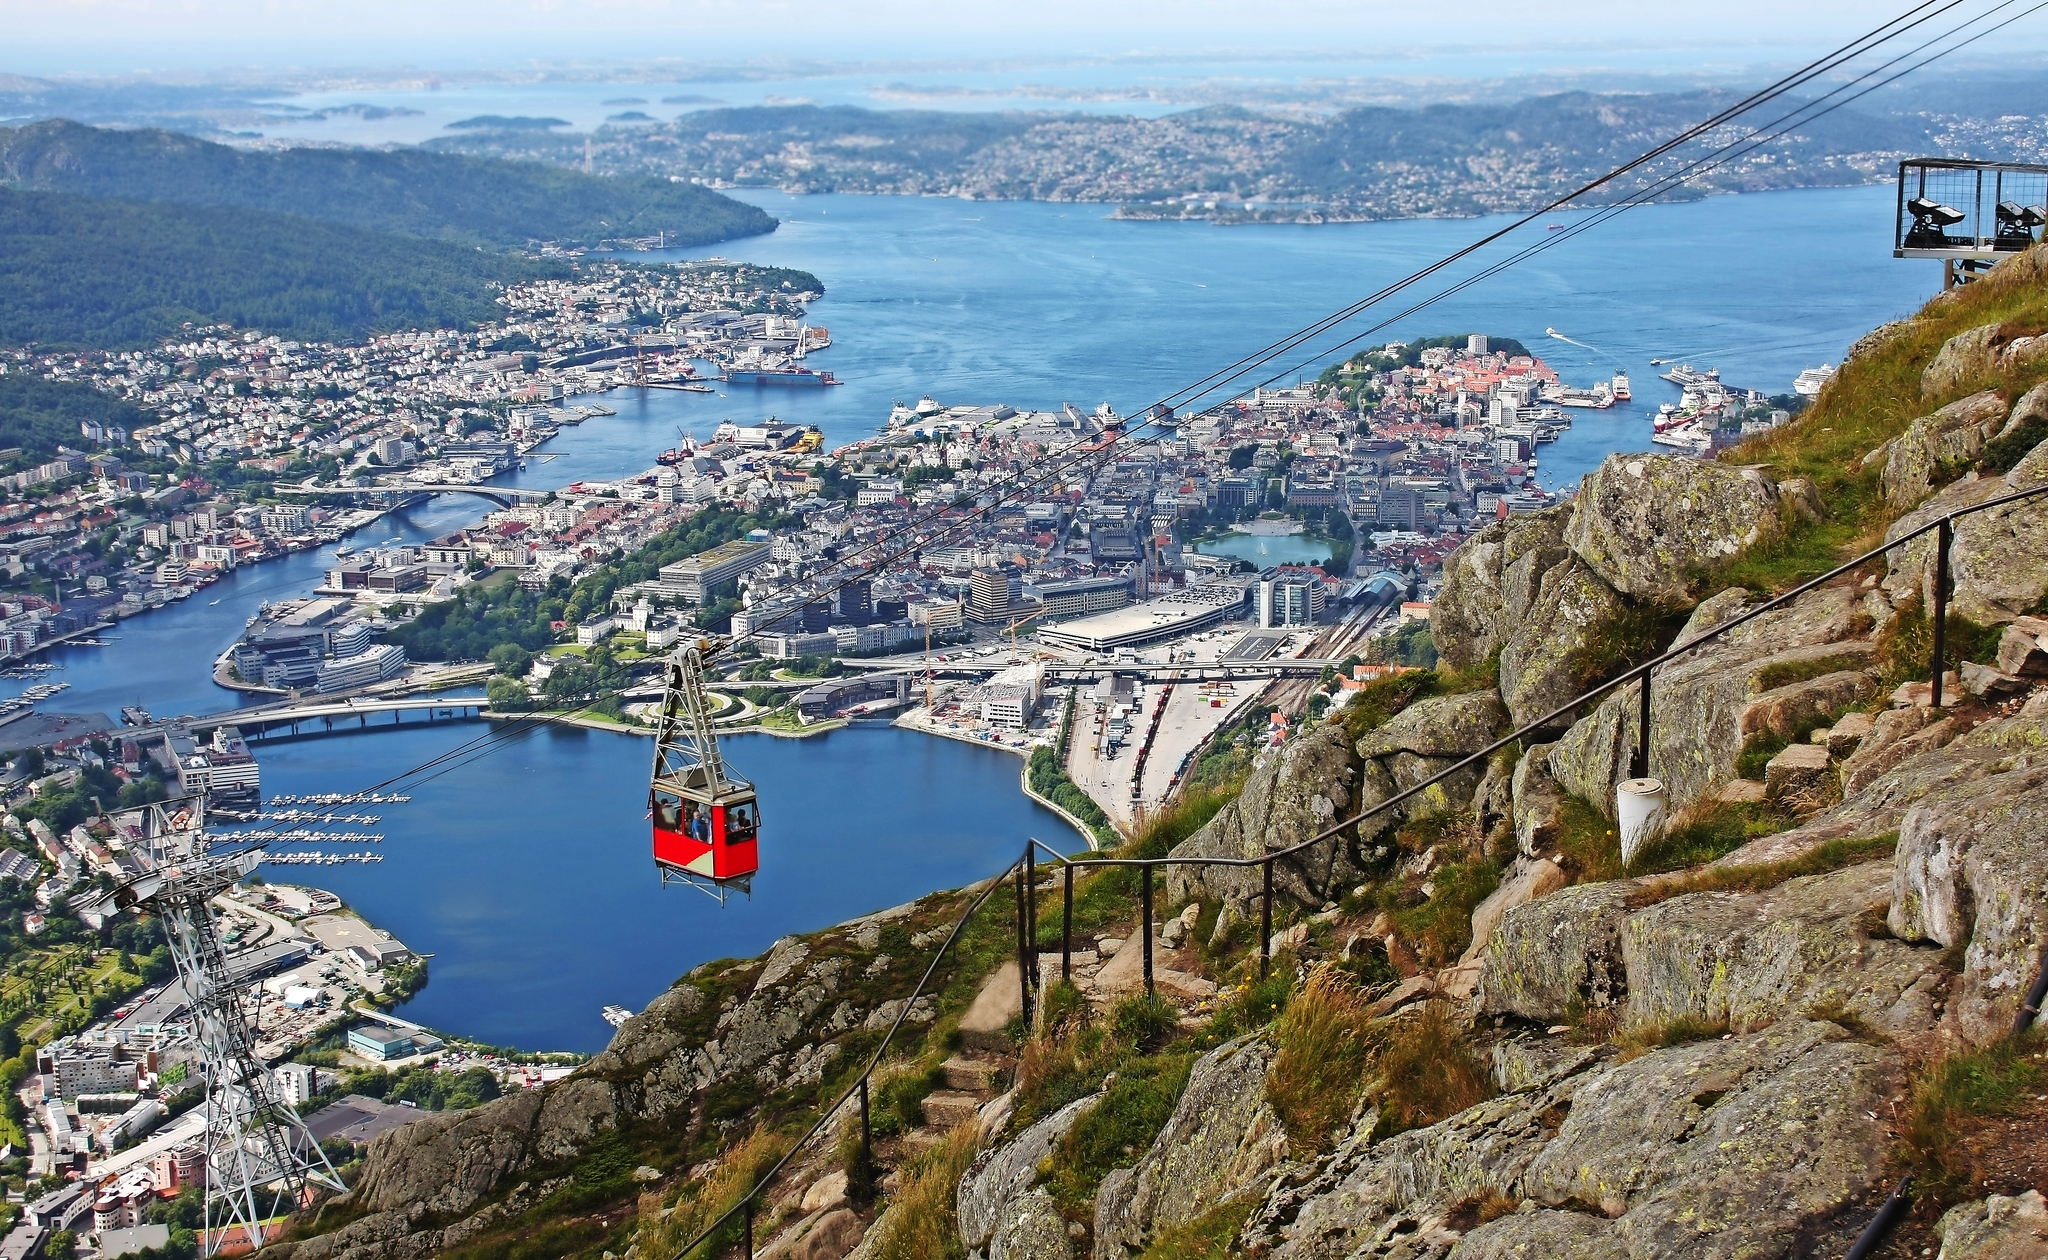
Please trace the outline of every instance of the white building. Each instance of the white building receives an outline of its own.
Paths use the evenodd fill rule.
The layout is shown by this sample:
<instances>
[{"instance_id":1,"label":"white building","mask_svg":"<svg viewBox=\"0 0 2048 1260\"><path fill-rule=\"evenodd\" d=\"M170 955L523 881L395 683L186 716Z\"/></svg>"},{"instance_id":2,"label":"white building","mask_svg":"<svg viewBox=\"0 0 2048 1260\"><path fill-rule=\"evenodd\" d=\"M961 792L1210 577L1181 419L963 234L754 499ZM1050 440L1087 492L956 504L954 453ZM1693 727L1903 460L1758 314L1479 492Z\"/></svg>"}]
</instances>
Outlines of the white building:
<instances>
[{"instance_id":1,"label":"white building","mask_svg":"<svg viewBox=\"0 0 2048 1260\"><path fill-rule=\"evenodd\" d=\"M317 1092L315 1069L308 1065L296 1063L284 1063L272 1070L283 1099L295 1108L303 1107Z\"/></svg>"},{"instance_id":2,"label":"white building","mask_svg":"<svg viewBox=\"0 0 2048 1260\"><path fill-rule=\"evenodd\" d=\"M322 693L345 690L392 678L405 669L406 659L403 648L396 645L385 644L356 655L323 662L316 675L315 689Z\"/></svg>"}]
</instances>

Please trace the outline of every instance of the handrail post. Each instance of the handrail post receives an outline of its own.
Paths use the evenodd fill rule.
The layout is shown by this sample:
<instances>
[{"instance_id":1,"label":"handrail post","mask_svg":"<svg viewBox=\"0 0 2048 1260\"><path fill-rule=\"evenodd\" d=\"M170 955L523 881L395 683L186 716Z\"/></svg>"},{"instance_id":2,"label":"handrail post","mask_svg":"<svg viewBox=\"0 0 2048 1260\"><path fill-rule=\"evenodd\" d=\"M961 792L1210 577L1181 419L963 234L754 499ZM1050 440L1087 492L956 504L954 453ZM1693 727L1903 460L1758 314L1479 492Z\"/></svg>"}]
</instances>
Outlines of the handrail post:
<instances>
[{"instance_id":1,"label":"handrail post","mask_svg":"<svg viewBox=\"0 0 2048 1260\"><path fill-rule=\"evenodd\" d=\"M752 1260L754 1253L754 1238L753 1223L755 1203L750 1190L743 1216L744 1248L743 1254L746 1260Z\"/></svg>"},{"instance_id":2,"label":"handrail post","mask_svg":"<svg viewBox=\"0 0 2048 1260\"><path fill-rule=\"evenodd\" d=\"M1152 931L1153 915L1153 894L1154 880L1153 867L1148 863L1143 867L1142 892L1142 906L1143 968L1147 996L1154 995L1154 972Z\"/></svg>"},{"instance_id":3,"label":"handrail post","mask_svg":"<svg viewBox=\"0 0 2048 1260\"><path fill-rule=\"evenodd\" d=\"M1273 878L1273 861L1269 858L1261 864L1263 882L1260 945L1260 978L1263 982L1269 975L1271 956Z\"/></svg>"},{"instance_id":4,"label":"handrail post","mask_svg":"<svg viewBox=\"0 0 2048 1260\"><path fill-rule=\"evenodd\" d=\"M1946 640L1945 630L1949 577L1949 555L1952 538L1952 521L1946 517L1938 525L1936 568L1933 595L1933 652L1931 682L1931 707L1938 710L1942 707Z\"/></svg>"},{"instance_id":5,"label":"handrail post","mask_svg":"<svg viewBox=\"0 0 2048 1260\"><path fill-rule=\"evenodd\" d=\"M1633 755L1631 778L1644 778L1650 774L1651 735L1651 678L1649 669L1645 669L1640 679L1637 747Z\"/></svg>"},{"instance_id":6,"label":"handrail post","mask_svg":"<svg viewBox=\"0 0 2048 1260\"><path fill-rule=\"evenodd\" d=\"M862 1158L864 1166L871 1169L873 1165L869 1075L864 1074L860 1080L859 1107L862 1137Z\"/></svg>"},{"instance_id":7,"label":"handrail post","mask_svg":"<svg viewBox=\"0 0 2048 1260\"><path fill-rule=\"evenodd\" d=\"M1015 896L1017 960L1019 966L1020 1008L1028 1035L1031 1002L1026 940L1026 914L1023 865L1019 864L1013 868L1013 884Z\"/></svg>"},{"instance_id":8,"label":"handrail post","mask_svg":"<svg viewBox=\"0 0 2048 1260\"><path fill-rule=\"evenodd\" d=\"M1062 921L1063 925L1061 953L1062 980L1070 982L1072 977L1072 954L1071 945L1073 924L1074 865L1068 862L1064 868L1063 908Z\"/></svg>"},{"instance_id":9,"label":"handrail post","mask_svg":"<svg viewBox=\"0 0 2048 1260\"><path fill-rule=\"evenodd\" d=\"M1035 1000L1040 984L1038 963L1039 959L1035 845L1028 845L1026 851L1026 910L1027 950L1029 981L1028 987ZM1029 1023L1032 1012L1027 1010L1026 1017Z\"/></svg>"}]
</instances>

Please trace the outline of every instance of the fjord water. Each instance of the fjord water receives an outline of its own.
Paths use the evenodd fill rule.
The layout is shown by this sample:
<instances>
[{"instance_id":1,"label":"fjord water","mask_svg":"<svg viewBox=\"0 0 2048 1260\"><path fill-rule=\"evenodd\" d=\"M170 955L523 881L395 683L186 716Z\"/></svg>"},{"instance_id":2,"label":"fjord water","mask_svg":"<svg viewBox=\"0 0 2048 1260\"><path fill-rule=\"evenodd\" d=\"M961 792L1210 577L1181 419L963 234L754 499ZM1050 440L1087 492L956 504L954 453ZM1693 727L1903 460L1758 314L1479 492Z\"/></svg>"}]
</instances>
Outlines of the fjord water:
<instances>
[{"instance_id":1,"label":"fjord water","mask_svg":"<svg viewBox=\"0 0 2048 1260\"><path fill-rule=\"evenodd\" d=\"M1070 846L1073 833L1017 792L1014 756L902 732L861 728L810 741L735 738L730 758L762 785L767 831L755 897L720 908L693 891L659 887L646 852L644 739L548 727L410 788L412 804L382 808L380 865L270 869L269 875L324 885L433 960L430 984L405 1014L453 1032L526 1048L595 1050L610 1034L596 1013L608 1001L638 1008L689 967L998 870L1031 835ZM775 234L723 246L726 256L814 270L830 290L811 312L836 343L814 361L849 382L835 389L733 389L724 396L619 389L600 400L618 413L567 431L507 482L546 488L644 470L678 432L771 415L821 425L834 445L872 434L896 399L1043 407L1108 402L1127 413L1487 231L1494 221L1444 220L1345 226L1232 228L1110 221L1100 206L745 193L785 221ZM1890 259L1886 188L1765 194L1641 209L1366 340L1476 330L1520 339L1581 385L1626 368L1635 383L1632 408L1577 413L1574 429L1540 451L1543 484L1568 485L1610 451L1648 449L1649 413L1678 392L1653 376L1651 356L1719 367L1728 383L1784 393L1799 369L1834 360L1864 331L1916 308L1938 280L1932 265ZM71 689L43 708L109 713L138 702L160 716L231 709L239 698L211 683L210 665L263 602L308 593L332 559L331 548L246 569L175 606L121 624L108 647L55 650ZM446 752L484 732L472 723L272 744L260 750L267 792L353 791ZM452 495L380 521L351 542L422 541L478 518L486 504ZM1544 338L1549 326L1592 348Z\"/></svg>"}]
</instances>

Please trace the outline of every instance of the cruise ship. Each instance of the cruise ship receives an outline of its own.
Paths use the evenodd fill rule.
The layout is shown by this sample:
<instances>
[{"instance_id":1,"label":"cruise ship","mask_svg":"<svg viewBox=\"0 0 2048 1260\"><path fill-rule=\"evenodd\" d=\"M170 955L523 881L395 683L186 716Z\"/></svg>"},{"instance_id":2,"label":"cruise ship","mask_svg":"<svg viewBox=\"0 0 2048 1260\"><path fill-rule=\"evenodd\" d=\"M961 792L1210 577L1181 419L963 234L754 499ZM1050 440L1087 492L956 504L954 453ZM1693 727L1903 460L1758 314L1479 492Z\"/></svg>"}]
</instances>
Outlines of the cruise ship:
<instances>
[{"instance_id":1,"label":"cruise ship","mask_svg":"<svg viewBox=\"0 0 2048 1260\"><path fill-rule=\"evenodd\" d=\"M1835 374L1837 370L1833 364L1824 364L1819 368L1810 368L1799 373L1794 382L1793 389L1796 394L1806 397L1816 397L1823 387Z\"/></svg>"}]
</instances>

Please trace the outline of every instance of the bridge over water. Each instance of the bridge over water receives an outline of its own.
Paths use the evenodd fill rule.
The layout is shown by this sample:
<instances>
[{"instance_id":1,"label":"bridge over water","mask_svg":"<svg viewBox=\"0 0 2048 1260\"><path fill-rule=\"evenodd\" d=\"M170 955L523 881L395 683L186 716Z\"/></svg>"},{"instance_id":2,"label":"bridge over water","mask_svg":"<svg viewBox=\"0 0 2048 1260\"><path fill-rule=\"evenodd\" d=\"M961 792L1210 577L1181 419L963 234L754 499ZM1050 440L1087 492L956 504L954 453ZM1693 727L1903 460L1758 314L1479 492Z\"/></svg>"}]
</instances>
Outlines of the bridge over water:
<instances>
[{"instance_id":1,"label":"bridge over water","mask_svg":"<svg viewBox=\"0 0 2048 1260\"><path fill-rule=\"evenodd\" d=\"M487 484L449 483L404 483L363 487L333 487L311 488L278 486L275 493L314 496L346 496L356 498L384 498L414 494L467 494L484 498L505 507L541 502L550 496L552 491L525 489Z\"/></svg>"}]
</instances>

